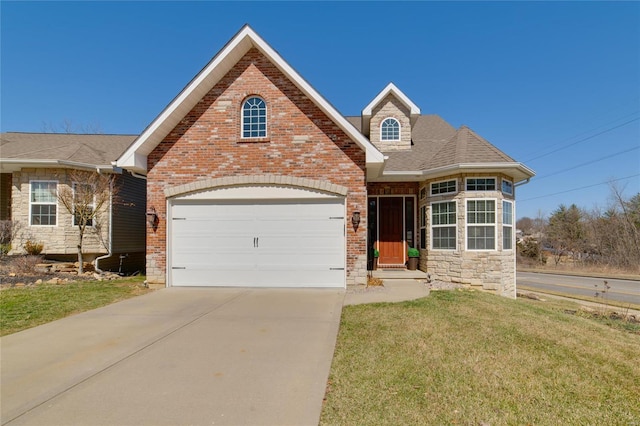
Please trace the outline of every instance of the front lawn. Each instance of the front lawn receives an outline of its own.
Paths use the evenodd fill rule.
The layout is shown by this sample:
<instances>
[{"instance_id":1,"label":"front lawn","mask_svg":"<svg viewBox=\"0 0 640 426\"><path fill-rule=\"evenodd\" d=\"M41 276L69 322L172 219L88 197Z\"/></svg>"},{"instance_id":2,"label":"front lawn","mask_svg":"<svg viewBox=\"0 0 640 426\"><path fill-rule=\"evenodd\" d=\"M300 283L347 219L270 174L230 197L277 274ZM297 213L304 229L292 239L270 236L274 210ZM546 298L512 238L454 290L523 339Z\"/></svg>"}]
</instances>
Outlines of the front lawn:
<instances>
[{"instance_id":1,"label":"front lawn","mask_svg":"<svg viewBox=\"0 0 640 426\"><path fill-rule=\"evenodd\" d=\"M591 318L575 315L579 306L562 301L511 300L476 291L442 291L412 302L350 306L344 308L321 420L322 425L480 425L635 424L640 424L640 329L636 326L631 332L612 328Z\"/></svg>"},{"instance_id":2,"label":"front lawn","mask_svg":"<svg viewBox=\"0 0 640 426\"><path fill-rule=\"evenodd\" d=\"M58 284L43 284L19 288L11 288L0 290L0 335L6 335L62 318L72 314L93 309L148 292L150 290L143 286L144 277L135 277L110 281L81 281Z\"/></svg>"}]
</instances>

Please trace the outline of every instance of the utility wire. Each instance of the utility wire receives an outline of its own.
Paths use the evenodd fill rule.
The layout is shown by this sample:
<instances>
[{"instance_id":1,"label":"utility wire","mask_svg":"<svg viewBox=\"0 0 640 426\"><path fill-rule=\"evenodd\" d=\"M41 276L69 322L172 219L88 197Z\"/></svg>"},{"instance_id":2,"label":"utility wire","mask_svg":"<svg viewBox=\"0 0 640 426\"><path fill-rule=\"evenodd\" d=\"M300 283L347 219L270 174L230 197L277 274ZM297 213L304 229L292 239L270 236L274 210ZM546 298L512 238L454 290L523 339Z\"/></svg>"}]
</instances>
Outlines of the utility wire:
<instances>
[{"instance_id":1,"label":"utility wire","mask_svg":"<svg viewBox=\"0 0 640 426\"><path fill-rule=\"evenodd\" d=\"M635 177L640 176L640 174L636 174L629 176L625 177L616 179L612 179L607 181L581 187L563 191L530 198L525 199L517 201L521 202L528 201L552 196L562 194L576 191L589 188L606 184L613 182L629 179Z\"/></svg>"},{"instance_id":2,"label":"utility wire","mask_svg":"<svg viewBox=\"0 0 640 426\"><path fill-rule=\"evenodd\" d=\"M585 135L589 135L590 133L606 127L622 120L629 118L638 114L640 110L637 110L619 117L615 119L602 124L598 126L582 132L576 134L570 137L565 138L557 142L547 145L536 150L535 152L543 152L548 149L555 147L564 143L583 136ZM534 156L534 153L529 154Z\"/></svg>"},{"instance_id":3,"label":"utility wire","mask_svg":"<svg viewBox=\"0 0 640 426\"><path fill-rule=\"evenodd\" d=\"M640 149L640 145L632 148L625 150L603 157L583 163L579 164L575 166L545 175L538 177L536 175L536 181L550 177L570 171L581 167L599 162L616 156L621 155L628 152Z\"/></svg>"},{"instance_id":4,"label":"utility wire","mask_svg":"<svg viewBox=\"0 0 640 426\"><path fill-rule=\"evenodd\" d=\"M578 140L578 141L565 145L541 155L525 160L525 163L542 158L557 152L578 144L594 138L601 135L622 127L632 123L636 121L640 120L640 117L638 117L625 122L592 135Z\"/></svg>"}]
</instances>

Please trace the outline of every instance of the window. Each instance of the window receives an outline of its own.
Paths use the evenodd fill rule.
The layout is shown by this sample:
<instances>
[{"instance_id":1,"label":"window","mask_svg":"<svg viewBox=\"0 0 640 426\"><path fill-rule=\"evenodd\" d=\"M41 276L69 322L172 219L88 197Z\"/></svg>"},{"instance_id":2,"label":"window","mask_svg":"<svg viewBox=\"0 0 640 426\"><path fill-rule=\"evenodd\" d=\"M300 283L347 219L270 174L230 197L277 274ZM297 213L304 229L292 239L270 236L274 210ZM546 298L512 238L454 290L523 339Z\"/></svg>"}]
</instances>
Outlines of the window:
<instances>
[{"instance_id":1,"label":"window","mask_svg":"<svg viewBox=\"0 0 640 426\"><path fill-rule=\"evenodd\" d=\"M30 206L31 210L30 217L30 225L40 225L55 226L57 223L57 181L32 181L30 184Z\"/></svg>"},{"instance_id":2,"label":"window","mask_svg":"<svg viewBox=\"0 0 640 426\"><path fill-rule=\"evenodd\" d=\"M492 191L496 189L496 178L466 178L466 191Z\"/></svg>"},{"instance_id":3,"label":"window","mask_svg":"<svg viewBox=\"0 0 640 426\"><path fill-rule=\"evenodd\" d=\"M392 118L388 118L382 121L381 128L381 141L396 141L400 140L400 124L396 119Z\"/></svg>"},{"instance_id":4,"label":"window","mask_svg":"<svg viewBox=\"0 0 640 426\"><path fill-rule=\"evenodd\" d=\"M495 250L496 200L491 200L471 199L467 201L466 223L467 221L467 250Z\"/></svg>"},{"instance_id":5,"label":"window","mask_svg":"<svg viewBox=\"0 0 640 426\"><path fill-rule=\"evenodd\" d=\"M513 203L509 201L502 201L503 213L503 250L513 250Z\"/></svg>"},{"instance_id":6,"label":"window","mask_svg":"<svg viewBox=\"0 0 640 426\"><path fill-rule=\"evenodd\" d=\"M78 183L73 183L73 206L74 210L73 219L73 226L77 226L80 224L83 217L86 219L86 226L93 226L94 222L93 217L93 211L95 207L95 197L93 188L91 185Z\"/></svg>"},{"instance_id":7,"label":"window","mask_svg":"<svg viewBox=\"0 0 640 426\"><path fill-rule=\"evenodd\" d=\"M426 236L426 210L427 212L426 206L422 206L420 209L419 219L420 231L420 245L421 249L427 249Z\"/></svg>"},{"instance_id":8,"label":"window","mask_svg":"<svg viewBox=\"0 0 640 426\"><path fill-rule=\"evenodd\" d=\"M513 195L513 183L510 181L503 179L502 180L502 192L509 195Z\"/></svg>"},{"instance_id":9,"label":"window","mask_svg":"<svg viewBox=\"0 0 640 426\"><path fill-rule=\"evenodd\" d=\"M457 192L457 180L448 180L450 181L437 182L431 184L431 195L436 195L453 193Z\"/></svg>"},{"instance_id":10,"label":"window","mask_svg":"<svg viewBox=\"0 0 640 426\"><path fill-rule=\"evenodd\" d=\"M431 229L432 239L432 248L444 250L456 250L456 225L457 221L456 214L456 201L449 202L432 203L431 207L432 217Z\"/></svg>"},{"instance_id":11,"label":"window","mask_svg":"<svg viewBox=\"0 0 640 426\"><path fill-rule=\"evenodd\" d=\"M258 97L251 97L245 101L242 107L242 138L266 138L266 133L267 118L266 113L266 104L264 100Z\"/></svg>"}]
</instances>

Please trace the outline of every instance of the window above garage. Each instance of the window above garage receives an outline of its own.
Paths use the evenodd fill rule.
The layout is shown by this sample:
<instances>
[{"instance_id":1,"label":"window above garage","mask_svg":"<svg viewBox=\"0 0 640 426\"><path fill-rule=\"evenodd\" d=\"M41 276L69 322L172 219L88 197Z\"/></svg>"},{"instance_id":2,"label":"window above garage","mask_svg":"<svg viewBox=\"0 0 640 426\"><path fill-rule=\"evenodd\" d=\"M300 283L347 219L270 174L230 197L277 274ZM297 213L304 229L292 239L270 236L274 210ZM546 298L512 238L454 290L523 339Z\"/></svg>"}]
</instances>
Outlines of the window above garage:
<instances>
[{"instance_id":1,"label":"window above garage","mask_svg":"<svg viewBox=\"0 0 640 426\"><path fill-rule=\"evenodd\" d=\"M267 109L266 102L261 98L257 96L252 96L244 101L242 108L242 138L248 139L251 138L267 138Z\"/></svg>"}]
</instances>

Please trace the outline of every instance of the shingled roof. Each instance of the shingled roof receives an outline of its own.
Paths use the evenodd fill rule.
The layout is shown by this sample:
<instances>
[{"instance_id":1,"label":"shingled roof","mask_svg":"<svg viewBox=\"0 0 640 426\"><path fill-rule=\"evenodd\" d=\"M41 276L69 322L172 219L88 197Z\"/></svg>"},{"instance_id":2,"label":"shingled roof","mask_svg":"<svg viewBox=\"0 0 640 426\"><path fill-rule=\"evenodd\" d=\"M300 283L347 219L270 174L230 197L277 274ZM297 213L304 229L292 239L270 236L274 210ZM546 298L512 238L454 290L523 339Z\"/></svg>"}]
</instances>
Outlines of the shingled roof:
<instances>
[{"instance_id":1,"label":"shingled roof","mask_svg":"<svg viewBox=\"0 0 640 426\"><path fill-rule=\"evenodd\" d=\"M71 165L76 164L106 167L111 167L111 163L117 159L135 139L137 135L72 134L36 133L19 133L9 132L0 134L0 157L4 163L32 162L36 164L48 161Z\"/></svg>"},{"instance_id":2,"label":"shingled roof","mask_svg":"<svg viewBox=\"0 0 640 426\"><path fill-rule=\"evenodd\" d=\"M437 115L421 115L417 119L415 124L412 128L412 145L411 150L382 152L388 157L385 167L385 172L422 172L454 165L467 164L494 163L518 163L514 160L466 126L462 126L457 130ZM361 117L346 117L359 131L361 128Z\"/></svg>"}]
</instances>

